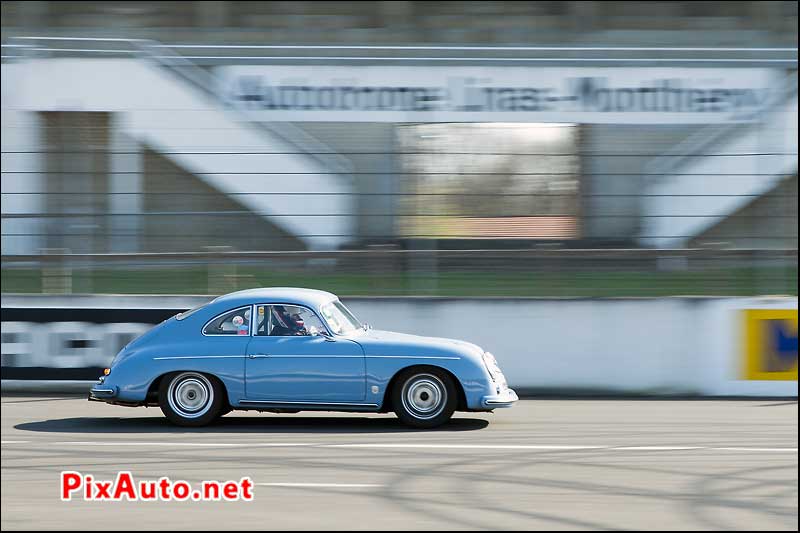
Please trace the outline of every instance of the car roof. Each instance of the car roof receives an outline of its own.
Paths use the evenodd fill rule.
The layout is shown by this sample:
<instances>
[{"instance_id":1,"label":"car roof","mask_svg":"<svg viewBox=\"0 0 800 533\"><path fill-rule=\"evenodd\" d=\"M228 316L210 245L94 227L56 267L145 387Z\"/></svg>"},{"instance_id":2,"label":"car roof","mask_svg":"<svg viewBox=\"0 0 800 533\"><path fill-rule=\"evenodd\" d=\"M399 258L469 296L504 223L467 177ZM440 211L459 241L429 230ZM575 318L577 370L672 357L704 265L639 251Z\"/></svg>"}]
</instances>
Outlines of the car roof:
<instances>
[{"instance_id":1,"label":"car roof","mask_svg":"<svg viewBox=\"0 0 800 533\"><path fill-rule=\"evenodd\" d=\"M266 303L298 304L313 308L317 308L337 298L334 294L324 291L314 289L287 287L266 287L262 288L247 289L235 292L218 297L212 303L217 304L243 305L255 303Z\"/></svg>"}]
</instances>

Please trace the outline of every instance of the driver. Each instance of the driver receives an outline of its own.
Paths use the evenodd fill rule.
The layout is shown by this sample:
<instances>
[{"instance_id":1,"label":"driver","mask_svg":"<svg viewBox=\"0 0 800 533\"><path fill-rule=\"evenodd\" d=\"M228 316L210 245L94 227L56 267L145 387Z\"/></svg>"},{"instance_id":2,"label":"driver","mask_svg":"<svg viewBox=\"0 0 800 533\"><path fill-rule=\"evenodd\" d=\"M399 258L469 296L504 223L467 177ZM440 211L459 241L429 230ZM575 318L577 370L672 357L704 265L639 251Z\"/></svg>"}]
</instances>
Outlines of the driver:
<instances>
[{"instance_id":1,"label":"driver","mask_svg":"<svg viewBox=\"0 0 800 533\"><path fill-rule=\"evenodd\" d=\"M299 336L308 335L303 319L298 313L289 313L284 306L273 306L274 325L270 334L272 336Z\"/></svg>"}]
</instances>

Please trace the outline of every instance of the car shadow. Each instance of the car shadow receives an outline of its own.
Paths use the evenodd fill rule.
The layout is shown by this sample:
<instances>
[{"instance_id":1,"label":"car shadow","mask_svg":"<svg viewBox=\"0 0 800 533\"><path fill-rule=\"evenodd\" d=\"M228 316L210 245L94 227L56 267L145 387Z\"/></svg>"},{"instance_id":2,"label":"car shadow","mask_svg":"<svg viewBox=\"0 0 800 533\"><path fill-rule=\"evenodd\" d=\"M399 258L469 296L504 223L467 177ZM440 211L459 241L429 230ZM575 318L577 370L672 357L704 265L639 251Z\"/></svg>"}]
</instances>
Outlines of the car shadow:
<instances>
[{"instance_id":1,"label":"car shadow","mask_svg":"<svg viewBox=\"0 0 800 533\"><path fill-rule=\"evenodd\" d=\"M446 432L479 430L488 426L488 420L472 418L454 418L438 428L423 430L407 427L394 417L332 417L312 416L292 417L292 415L280 416L240 417L228 415L208 426L197 428L176 427L161 417L140 417L136 418L108 417L79 417L47 420L23 423L14 426L16 430L53 433L98 434L129 434L138 433L159 434L194 433L225 434L252 433L362 434L373 433Z\"/></svg>"}]
</instances>

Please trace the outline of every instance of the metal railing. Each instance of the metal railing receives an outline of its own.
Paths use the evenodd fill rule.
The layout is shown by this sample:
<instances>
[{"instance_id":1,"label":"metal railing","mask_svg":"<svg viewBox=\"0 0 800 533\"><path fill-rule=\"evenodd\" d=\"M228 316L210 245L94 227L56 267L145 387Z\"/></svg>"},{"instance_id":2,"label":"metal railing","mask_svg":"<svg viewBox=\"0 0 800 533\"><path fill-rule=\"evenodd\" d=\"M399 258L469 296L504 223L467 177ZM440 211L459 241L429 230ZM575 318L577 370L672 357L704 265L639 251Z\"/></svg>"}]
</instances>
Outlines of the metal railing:
<instances>
[{"instance_id":1,"label":"metal railing","mask_svg":"<svg viewBox=\"0 0 800 533\"><path fill-rule=\"evenodd\" d=\"M65 182L74 177L143 175L142 169L73 171L71 166L33 170L4 166L2 174L41 174L42 190L3 191L3 238L30 238L43 245L102 251L104 245L80 247L73 244L80 239L110 240L142 235L134 230L115 228L104 221L136 217L152 225L146 238L159 245L140 250L202 249L227 234L216 223L258 218L279 220L286 216L358 217L368 224L380 219L447 219L458 229L464 218L571 217L585 226L600 220L641 220L654 217L712 218L732 222L767 221L759 227L739 224L729 238L747 237L774 249L720 249L739 245L728 242L699 249L649 250L618 248L620 240L628 245L637 236L633 228L621 239L618 234L594 234L592 242L550 237L552 244L516 241L510 249L514 234L493 234L498 249L485 248L486 238L464 250L436 249L461 245L439 241L443 232L427 226L400 233L395 223L368 235L356 230L346 235L305 235L309 237L348 237L359 247L380 240L387 248L322 252L280 250L284 237L264 234L238 248L276 251L103 254L54 253L3 255L3 292L79 291L122 292L219 292L219 287L240 288L255 284L306 284L313 281L348 294L368 294L587 295L735 294L796 293L797 278L796 221L797 190L754 195L712 189L653 195L644 190L539 190L423 191L393 184L401 179L413 183L437 175L526 179L551 178L577 181L594 178L632 180L669 176L688 157L773 156L773 152L728 154L715 153L708 128L690 137L702 147L683 143L666 151L657 146L641 151L627 149L586 155L595 158L657 159L648 166L624 169L538 168L536 164L583 154L491 149L472 152L454 147L444 151L408 150L398 147L335 150L293 125L250 120L247 109L226 108L280 136L292 144L287 152L251 149L209 150L202 154L264 154L297 153L319 158L325 174L354 176L366 182L384 180L393 185L377 192L369 187L337 193L318 193L306 190L275 192L266 187L226 193L183 187L163 191L143 188L126 192L48 187L48 180ZM283 61L300 57L334 62L365 59L336 52L370 53L369 61L426 61L436 52L435 60L486 63L512 61L602 64L649 61L710 63L720 61L776 66L796 66L797 49L786 48L375 46L165 45L149 40L42 36L16 38L2 49L13 51L15 59L52 55L119 55L142 58L181 77L206 94L216 98L217 77L197 63L214 62L215 54L183 56L172 50L250 50L254 59ZM652 196L670 196L679 201L718 196L785 200L790 207L742 213L670 212L641 213L634 203L585 210L587 200L638 200ZM531 169L460 170L353 167L351 160L408 156L465 156L469 158L522 157ZM321 195L350 195L364 202L356 211L334 214L252 210L228 206L245 195L272 194L316 199ZM104 196L183 199L223 198L227 207L194 208L193 203L156 209L114 210L102 204ZM45 158L54 153L87 157L143 153L103 148L71 148L44 144L27 150L3 150L3 156L26 155ZM509 207L512 200L530 198L546 203L566 196L574 200L568 211L529 209L529 213ZM419 199L482 199L483 214L438 209L441 203L418 205ZM41 208L5 209L7 201L42 196ZM251 171L213 173L270 178L288 173L256 168ZM374 209L371 201L389 198L404 201L391 210ZM187 172L154 170L147 176L166 180ZM727 172L696 175L696 179L760 175ZM796 75L773 105L798 89ZM575 246L596 246L599 241L613 241L610 249L569 249ZM65 203L64 198L98 198L97 203ZM470 241L477 236L461 231L446 236ZM291 55L263 56L264 50L282 50ZM662 234L645 236L671 240L679 235ZM212 221L202 228L194 227L199 220ZM657 57L672 53L686 57ZM713 129L731 131L736 126ZM298 50L312 55L295 56Z\"/></svg>"},{"instance_id":2,"label":"metal railing","mask_svg":"<svg viewBox=\"0 0 800 533\"><path fill-rule=\"evenodd\" d=\"M49 36L15 36L2 46L5 50L2 59L12 59L31 54L67 55L88 54L108 56L138 54L137 49L123 49L100 45L92 48L59 46L54 43L93 43L147 45L151 50L152 59L159 61L191 60L200 65L227 63L233 61L239 63L299 62L378 63L455 63L513 64L528 63L606 65L621 66L627 64L638 66L645 64L723 66L762 66L794 68L798 62L798 49L789 47L698 47L574 46L444 46L422 45L309 45L193 44L161 44L151 40L90 37ZM182 50L209 51L204 53L180 54ZM430 55L432 51L441 55Z\"/></svg>"},{"instance_id":3,"label":"metal railing","mask_svg":"<svg viewBox=\"0 0 800 533\"><path fill-rule=\"evenodd\" d=\"M389 295L590 297L607 296L736 295L797 294L797 250L707 249L561 249L535 248L513 249L399 249L391 246L357 250L268 252L237 252L216 247L202 252L170 253L75 254L52 250L40 255L2 255L3 293L107 293L218 294L258 286L309 286L347 295Z\"/></svg>"}]
</instances>

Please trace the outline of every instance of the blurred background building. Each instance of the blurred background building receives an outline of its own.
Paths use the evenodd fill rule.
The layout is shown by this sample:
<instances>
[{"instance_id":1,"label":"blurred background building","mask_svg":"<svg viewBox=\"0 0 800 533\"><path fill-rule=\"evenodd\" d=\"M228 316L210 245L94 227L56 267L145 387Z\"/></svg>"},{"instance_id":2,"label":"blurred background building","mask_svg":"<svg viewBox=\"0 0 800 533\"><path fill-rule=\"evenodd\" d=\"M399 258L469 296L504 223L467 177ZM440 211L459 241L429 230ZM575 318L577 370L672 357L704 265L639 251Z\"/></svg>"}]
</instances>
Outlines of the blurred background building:
<instances>
[{"instance_id":1,"label":"blurred background building","mask_svg":"<svg viewBox=\"0 0 800 533\"><path fill-rule=\"evenodd\" d=\"M334 2L2 2L2 226L3 292L215 292L263 284L312 285L348 294L614 295L793 293L797 288L797 2Z\"/></svg>"}]
</instances>

